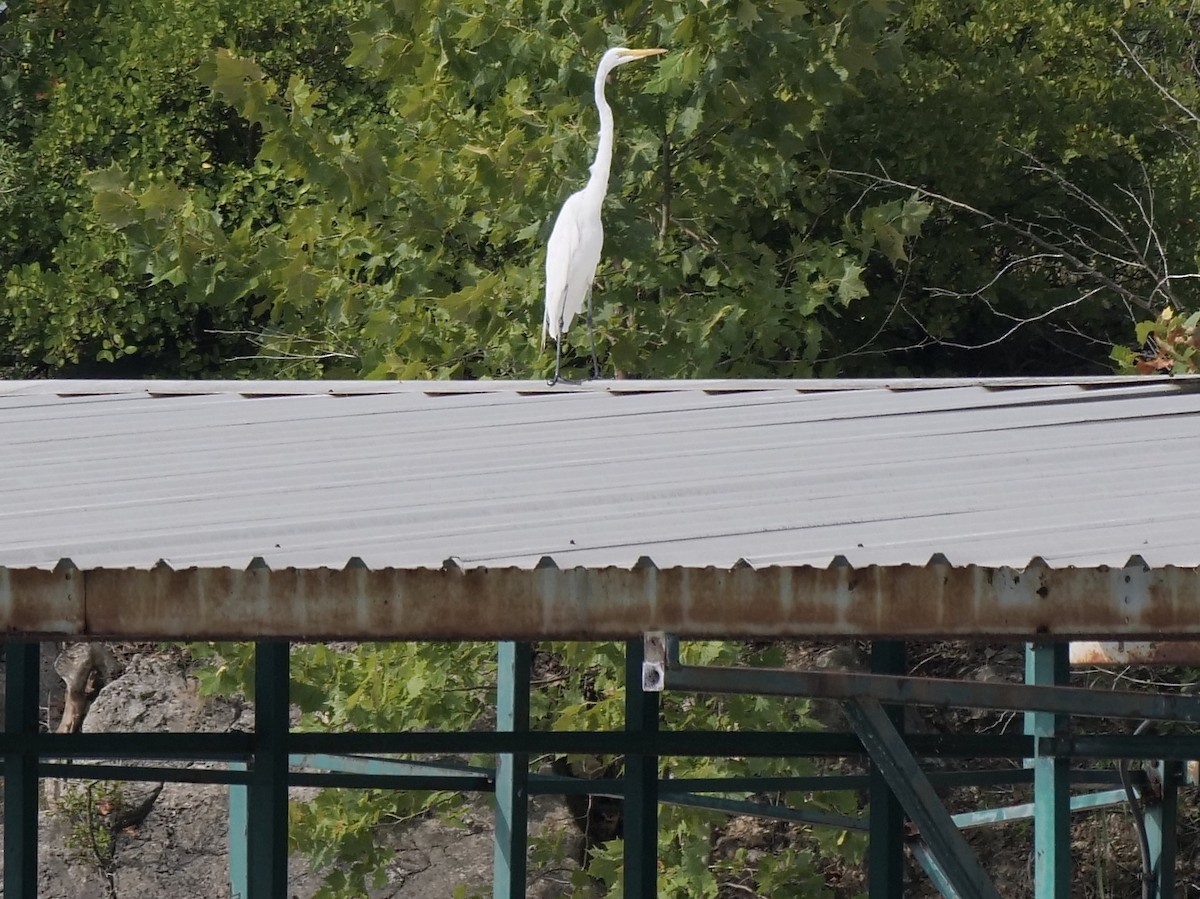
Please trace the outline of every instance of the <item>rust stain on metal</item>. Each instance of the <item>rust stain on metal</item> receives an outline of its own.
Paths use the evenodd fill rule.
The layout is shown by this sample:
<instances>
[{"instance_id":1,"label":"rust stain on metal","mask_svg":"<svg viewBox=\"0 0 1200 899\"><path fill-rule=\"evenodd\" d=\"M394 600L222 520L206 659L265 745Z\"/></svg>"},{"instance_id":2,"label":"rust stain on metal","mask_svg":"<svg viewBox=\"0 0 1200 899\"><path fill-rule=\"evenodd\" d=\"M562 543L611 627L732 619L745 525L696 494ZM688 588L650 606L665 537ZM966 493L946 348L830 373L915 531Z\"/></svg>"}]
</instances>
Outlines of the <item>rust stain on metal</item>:
<instances>
[{"instance_id":1,"label":"rust stain on metal","mask_svg":"<svg viewBox=\"0 0 1200 899\"><path fill-rule=\"evenodd\" d=\"M1142 665L1148 666L1165 665L1200 665L1200 641L1188 640L1168 641L1075 641L1070 644L1070 663L1076 665L1111 666Z\"/></svg>"},{"instance_id":2,"label":"rust stain on metal","mask_svg":"<svg viewBox=\"0 0 1200 899\"><path fill-rule=\"evenodd\" d=\"M39 569L7 569L0 566L0 629L9 634L48 636L75 636L85 633L84 598L84 582L81 572L65 561L51 571Z\"/></svg>"},{"instance_id":3,"label":"rust stain on metal","mask_svg":"<svg viewBox=\"0 0 1200 899\"><path fill-rule=\"evenodd\" d=\"M531 569L462 568L451 562L439 569L370 569L357 560L344 568L271 569L259 562L246 569L116 569L0 570L0 626L11 633L35 635L67 634L99 638L210 639L624 639L655 629L685 637L865 637L1029 639L1200 639L1200 569L1130 567L1084 569L955 567L938 558L923 566L853 568L841 561L829 567L656 568L646 560L633 568L560 569L550 563Z\"/></svg>"}]
</instances>

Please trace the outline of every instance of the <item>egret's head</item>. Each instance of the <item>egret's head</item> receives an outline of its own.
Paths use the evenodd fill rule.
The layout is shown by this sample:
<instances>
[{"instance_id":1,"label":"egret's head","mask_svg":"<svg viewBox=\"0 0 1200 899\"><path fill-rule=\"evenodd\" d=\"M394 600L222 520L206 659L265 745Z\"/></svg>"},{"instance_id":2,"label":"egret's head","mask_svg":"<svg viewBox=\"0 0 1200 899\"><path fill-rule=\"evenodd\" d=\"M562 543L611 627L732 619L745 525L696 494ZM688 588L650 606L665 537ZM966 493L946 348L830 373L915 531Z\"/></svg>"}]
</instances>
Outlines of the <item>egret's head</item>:
<instances>
[{"instance_id":1,"label":"egret's head","mask_svg":"<svg viewBox=\"0 0 1200 899\"><path fill-rule=\"evenodd\" d=\"M644 58L661 54L667 52L664 48L641 49L632 49L621 47L608 49L601 60L598 71L606 76L610 71L618 66Z\"/></svg>"}]
</instances>

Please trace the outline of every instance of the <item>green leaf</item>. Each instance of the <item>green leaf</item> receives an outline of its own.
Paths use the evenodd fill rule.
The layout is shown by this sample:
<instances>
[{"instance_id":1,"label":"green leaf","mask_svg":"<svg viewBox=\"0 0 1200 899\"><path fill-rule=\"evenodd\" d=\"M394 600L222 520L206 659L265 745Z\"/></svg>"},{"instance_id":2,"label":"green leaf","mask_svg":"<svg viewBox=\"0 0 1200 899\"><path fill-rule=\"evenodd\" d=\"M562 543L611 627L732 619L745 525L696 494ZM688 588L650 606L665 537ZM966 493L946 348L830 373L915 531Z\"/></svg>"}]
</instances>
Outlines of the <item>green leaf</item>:
<instances>
[{"instance_id":1,"label":"green leaf","mask_svg":"<svg viewBox=\"0 0 1200 899\"><path fill-rule=\"evenodd\" d=\"M862 280L862 275L864 271L864 267L847 258L843 260L844 270L837 287L837 298L844 305L849 305L853 300L868 296L869 292Z\"/></svg>"}]
</instances>

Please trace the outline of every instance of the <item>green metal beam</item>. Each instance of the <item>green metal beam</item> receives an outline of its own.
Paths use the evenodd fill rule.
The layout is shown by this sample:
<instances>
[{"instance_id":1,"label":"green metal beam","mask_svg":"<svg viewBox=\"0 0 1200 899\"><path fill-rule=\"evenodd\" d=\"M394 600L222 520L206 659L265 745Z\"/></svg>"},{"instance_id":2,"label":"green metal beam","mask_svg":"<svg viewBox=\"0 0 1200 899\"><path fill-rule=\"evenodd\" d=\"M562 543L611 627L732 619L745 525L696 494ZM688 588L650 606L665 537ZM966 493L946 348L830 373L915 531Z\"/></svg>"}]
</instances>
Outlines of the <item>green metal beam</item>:
<instances>
[{"instance_id":1,"label":"green metal beam","mask_svg":"<svg viewBox=\"0 0 1200 899\"><path fill-rule=\"evenodd\" d=\"M1042 739L1063 736L1070 724L1066 716L1044 711L1032 711L1025 714L1025 732L1035 739L1035 754L1030 764L1034 771L1034 899L1069 899L1071 886L1070 831L1070 792L1069 759L1046 751ZM1059 686L1069 682L1069 643L1043 643L1026 645L1026 682L1035 685L1048 685L1046 689L1071 689Z\"/></svg>"},{"instance_id":2,"label":"green metal beam","mask_svg":"<svg viewBox=\"0 0 1200 899\"><path fill-rule=\"evenodd\" d=\"M1176 886L1175 868L1176 864L1178 812L1178 787L1182 777L1182 764L1176 761L1162 763L1161 795L1146 803L1144 824L1150 849L1151 875L1154 881L1154 890L1151 895L1157 899L1174 899Z\"/></svg>"},{"instance_id":3,"label":"green metal beam","mask_svg":"<svg viewBox=\"0 0 1200 899\"><path fill-rule=\"evenodd\" d=\"M866 753L858 737L851 733L823 731L819 732L710 731L688 730L640 734L617 731L533 731L526 733L469 732L465 733L368 732L346 733L295 732L287 736L288 751L295 754L494 754L512 752L620 755L629 750L662 756L807 758L824 756L863 757ZM40 757L62 759L164 759L231 762L248 759L255 743L252 733L139 733L134 740L124 733L32 734L0 734L0 754L35 751ZM1038 739L1042 752L1084 760L1129 758L1191 760L1196 757L1196 737L1184 734L1077 735ZM918 758L1024 759L1034 757L1034 738L1021 734L949 734L908 734L907 743Z\"/></svg>"},{"instance_id":4,"label":"green metal beam","mask_svg":"<svg viewBox=\"0 0 1200 899\"><path fill-rule=\"evenodd\" d=\"M41 761L38 765L38 773L40 778L84 779L94 780L160 782L229 785L243 785L249 783L250 777L244 767L238 768L238 763L230 763L229 769L186 768L145 765L112 765L84 763ZM137 738L139 734L129 736Z\"/></svg>"},{"instance_id":5,"label":"green metal beam","mask_svg":"<svg viewBox=\"0 0 1200 899\"><path fill-rule=\"evenodd\" d=\"M490 767L336 754L294 755L288 757L293 770L287 775L291 786L359 787L364 784L401 789L427 789L493 792L496 774ZM122 781L156 781L237 786L249 784L250 776L243 763L230 762L228 769L186 768L134 764L117 766L82 762L41 761L37 764L39 778L108 779ZM704 794L711 793L822 792L868 789L869 777L866 773L798 776L753 776L697 778L665 778L660 781L660 792ZM592 794L619 797L623 792L623 778L593 779L530 773L528 787L530 795ZM938 787L993 786L1033 783L1032 769L1002 769L928 772L929 779ZM1071 770L1071 784L1108 785L1121 782L1117 771L1090 768ZM1144 771L1129 772L1140 789L1146 782Z\"/></svg>"},{"instance_id":6,"label":"green metal beam","mask_svg":"<svg viewBox=\"0 0 1200 899\"><path fill-rule=\"evenodd\" d=\"M767 820L787 821L840 830L867 831L869 825L861 818L851 816L759 802L700 796L681 793L659 793L659 800L662 804L679 806L711 811L729 815L745 815Z\"/></svg>"},{"instance_id":7,"label":"green metal beam","mask_svg":"<svg viewBox=\"0 0 1200 899\"><path fill-rule=\"evenodd\" d=\"M738 756L802 758L828 756L865 756L859 737L846 732L688 731L637 733L622 731L532 731L527 733L475 732L300 732L287 734L287 749L291 754L403 754L426 755L473 754L493 755L508 752L617 755L630 751L663 756L721 757ZM255 736L249 733L139 733L133 740L128 733L0 734L0 753L35 752L42 758L244 761L254 752ZM1059 753L1082 758L1192 758L1195 754L1195 739L1179 735L1147 736L1074 737L1055 742ZM1033 739L1019 734L918 734L908 739L916 755L964 758L1026 758L1032 754Z\"/></svg>"},{"instance_id":8,"label":"green metal beam","mask_svg":"<svg viewBox=\"0 0 1200 899\"><path fill-rule=\"evenodd\" d=\"M229 813L228 831L229 867L229 875L231 890L231 899L249 899L248 822L248 787L240 784L230 785L228 801ZM231 769L241 772L246 772L246 784L250 780L245 763L236 762L230 764Z\"/></svg>"},{"instance_id":9,"label":"green metal beam","mask_svg":"<svg viewBox=\"0 0 1200 899\"><path fill-rule=\"evenodd\" d=\"M400 733L329 733L295 732L288 736L289 750L296 753L410 754L490 754L525 751L535 753L616 755L631 753L662 756L721 757L738 756L792 758L831 756L862 756L866 753L859 738L851 733L825 732L689 731L605 731L584 732L532 731L526 734L493 732L443 733L404 732ZM915 755L970 758L1025 758L1032 752L1032 739L1020 734L915 734L908 738ZM1088 757L1116 758L1108 745L1104 755Z\"/></svg>"},{"instance_id":10,"label":"green metal beam","mask_svg":"<svg viewBox=\"0 0 1200 899\"><path fill-rule=\"evenodd\" d=\"M657 895L658 759L656 755L633 751L625 755L624 859L624 899L653 899ZM631 735L650 737L659 729L659 693L643 691L643 641L638 639L626 642L625 687L626 732Z\"/></svg>"},{"instance_id":11,"label":"green metal beam","mask_svg":"<svg viewBox=\"0 0 1200 899\"><path fill-rule=\"evenodd\" d=\"M934 886L944 899L964 899L964 895L958 888L951 875L927 843L917 836L909 840L908 845L914 858L925 872Z\"/></svg>"},{"instance_id":12,"label":"green metal beam","mask_svg":"<svg viewBox=\"0 0 1200 899\"><path fill-rule=\"evenodd\" d=\"M844 702L842 708L909 816L919 828L922 838L928 843L937 864L954 891L945 894L971 899L1000 899L999 895L935 792L933 787L908 750L901 736L877 700L868 698Z\"/></svg>"},{"instance_id":13,"label":"green metal beam","mask_svg":"<svg viewBox=\"0 0 1200 899\"><path fill-rule=\"evenodd\" d=\"M493 876L493 899L524 899L526 892L527 870L529 757L527 753L503 753L497 755L495 778L495 814ZM500 642L497 652L497 731L528 733L532 645L528 643Z\"/></svg>"},{"instance_id":14,"label":"green metal beam","mask_svg":"<svg viewBox=\"0 0 1200 899\"><path fill-rule=\"evenodd\" d=\"M14 739L4 757L4 896L8 899L36 899L38 883L38 758L29 748L39 729L39 684L40 664L38 643L12 641L5 643L5 736L29 741L24 748Z\"/></svg>"},{"instance_id":15,"label":"green metal beam","mask_svg":"<svg viewBox=\"0 0 1200 899\"><path fill-rule=\"evenodd\" d=\"M1030 818L1035 815L1036 803L1024 803L1013 805L956 814L951 817L960 829L965 829ZM1070 797L1069 807L1072 812L1086 811L1109 806L1124 804L1127 800L1125 792L1123 788L1110 790L1076 794Z\"/></svg>"},{"instance_id":16,"label":"green metal beam","mask_svg":"<svg viewBox=\"0 0 1200 899\"><path fill-rule=\"evenodd\" d=\"M248 802L248 841L249 899L287 899L287 819L288 756L286 741L289 725L289 645L285 642L261 642L256 644L254 687L255 714L254 747Z\"/></svg>"},{"instance_id":17,"label":"green metal beam","mask_svg":"<svg viewBox=\"0 0 1200 899\"><path fill-rule=\"evenodd\" d=\"M904 811L900 802L889 786L885 774L872 759L869 775L869 832L868 855L868 887L870 899L901 899L904 893ZM871 647L871 671L876 674L899 675L905 673L906 651L903 641L876 641ZM903 734L904 712L902 707L885 708L886 715L898 732Z\"/></svg>"},{"instance_id":18,"label":"green metal beam","mask_svg":"<svg viewBox=\"0 0 1200 899\"><path fill-rule=\"evenodd\" d=\"M442 775L418 775L410 774L398 775L339 772L335 771L309 772L294 772L287 772L286 779L289 786L302 787L352 789L383 789L417 791L444 791L494 793L496 784L495 777L492 773L484 776Z\"/></svg>"},{"instance_id":19,"label":"green metal beam","mask_svg":"<svg viewBox=\"0 0 1200 899\"><path fill-rule=\"evenodd\" d=\"M253 734L243 732L197 733L176 732L136 733L107 732L103 733L37 734L0 734L0 752L35 752L42 757L67 759L72 758L143 759L178 759L218 761L244 761L252 752L254 741Z\"/></svg>"},{"instance_id":20,"label":"green metal beam","mask_svg":"<svg viewBox=\"0 0 1200 899\"><path fill-rule=\"evenodd\" d=\"M493 768L440 761L429 762L420 760L337 754L317 754L313 755L291 755L288 764L294 768L315 769L325 771L375 775L423 778L433 776L467 783L483 778L494 781L495 773Z\"/></svg>"},{"instance_id":21,"label":"green metal beam","mask_svg":"<svg viewBox=\"0 0 1200 899\"><path fill-rule=\"evenodd\" d=\"M1038 743L1044 753L1080 759L1125 759L1190 761L1197 757L1197 744L1195 735L1181 733L1161 735L1152 734L1076 735L1039 739Z\"/></svg>"}]
</instances>

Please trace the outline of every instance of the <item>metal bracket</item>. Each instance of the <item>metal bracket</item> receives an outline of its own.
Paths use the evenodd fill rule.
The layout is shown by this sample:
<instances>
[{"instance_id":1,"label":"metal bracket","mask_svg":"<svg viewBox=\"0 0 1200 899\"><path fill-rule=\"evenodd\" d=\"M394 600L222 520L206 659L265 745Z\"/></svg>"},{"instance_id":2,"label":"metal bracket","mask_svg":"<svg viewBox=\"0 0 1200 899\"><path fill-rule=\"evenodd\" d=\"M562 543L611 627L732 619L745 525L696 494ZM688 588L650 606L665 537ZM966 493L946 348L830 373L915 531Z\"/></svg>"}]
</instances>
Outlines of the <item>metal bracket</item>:
<instances>
[{"instance_id":1,"label":"metal bracket","mask_svg":"<svg viewBox=\"0 0 1200 899\"><path fill-rule=\"evenodd\" d=\"M668 639L666 633L661 631L651 631L643 634L642 688L643 692L663 692L665 686L668 649Z\"/></svg>"}]
</instances>

